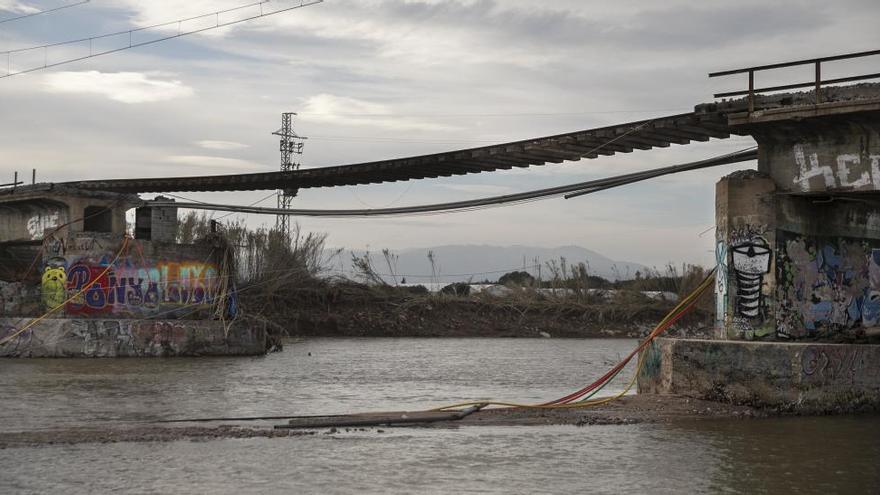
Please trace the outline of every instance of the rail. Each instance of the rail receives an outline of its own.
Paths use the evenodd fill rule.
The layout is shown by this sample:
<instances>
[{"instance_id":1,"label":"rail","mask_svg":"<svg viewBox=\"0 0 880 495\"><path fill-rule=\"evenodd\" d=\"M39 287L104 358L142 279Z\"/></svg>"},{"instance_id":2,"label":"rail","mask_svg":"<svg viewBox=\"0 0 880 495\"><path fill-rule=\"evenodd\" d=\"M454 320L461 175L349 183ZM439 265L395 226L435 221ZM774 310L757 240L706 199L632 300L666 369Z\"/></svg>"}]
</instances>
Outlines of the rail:
<instances>
[{"instance_id":1,"label":"rail","mask_svg":"<svg viewBox=\"0 0 880 495\"><path fill-rule=\"evenodd\" d=\"M710 73L709 78L748 73L748 82L749 86L747 90L742 90L719 93L712 95L717 98L748 95L748 102L749 112L754 112L754 95L759 92L770 92L809 87L815 87L815 104L822 103L820 90L823 85L827 85L880 78L880 72L855 76L821 80L822 63L826 62L849 59L880 55L880 50L871 50L869 51L857 52L826 57L763 65L739 69L728 70ZM810 82L755 88L755 72L791 67L802 65L815 65L815 79Z\"/></svg>"}]
</instances>

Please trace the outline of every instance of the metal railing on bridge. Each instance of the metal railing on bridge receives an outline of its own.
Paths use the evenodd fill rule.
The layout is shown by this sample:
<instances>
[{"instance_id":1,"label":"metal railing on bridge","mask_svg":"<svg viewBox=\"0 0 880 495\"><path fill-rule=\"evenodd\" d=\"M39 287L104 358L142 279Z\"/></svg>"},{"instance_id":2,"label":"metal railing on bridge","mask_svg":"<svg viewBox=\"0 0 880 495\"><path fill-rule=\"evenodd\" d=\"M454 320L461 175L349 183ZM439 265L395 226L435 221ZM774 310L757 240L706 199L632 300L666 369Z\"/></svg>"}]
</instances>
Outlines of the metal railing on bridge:
<instances>
[{"instance_id":1,"label":"metal railing on bridge","mask_svg":"<svg viewBox=\"0 0 880 495\"><path fill-rule=\"evenodd\" d=\"M750 113L754 111L755 93L770 92L801 88L813 87L815 92L815 104L821 104L821 86L880 78L880 72L846 77L822 80L822 63L834 61L880 55L880 50L872 50L825 57L764 65L738 69L715 72L709 74L709 78L748 73L748 89L714 94L714 98L718 98L748 95L748 107ZM801 65L815 65L815 77L813 81L800 83L755 88L755 72L798 66Z\"/></svg>"}]
</instances>

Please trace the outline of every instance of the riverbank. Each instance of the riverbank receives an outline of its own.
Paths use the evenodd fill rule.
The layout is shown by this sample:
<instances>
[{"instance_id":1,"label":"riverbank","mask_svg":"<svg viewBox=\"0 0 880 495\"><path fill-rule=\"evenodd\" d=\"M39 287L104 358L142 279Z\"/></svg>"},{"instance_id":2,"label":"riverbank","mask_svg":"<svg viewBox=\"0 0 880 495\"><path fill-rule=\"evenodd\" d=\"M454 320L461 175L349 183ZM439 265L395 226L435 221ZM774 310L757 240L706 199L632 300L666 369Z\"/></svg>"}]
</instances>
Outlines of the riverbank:
<instances>
[{"instance_id":1,"label":"riverbank","mask_svg":"<svg viewBox=\"0 0 880 495\"><path fill-rule=\"evenodd\" d=\"M460 420L439 422L421 425L416 423L410 427L452 428L489 426L590 425L620 425L650 423L674 423L680 421L707 420L736 420L780 416L778 412L675 396L641 395L627 396L607 404L581 409L483 409ZM0 448L8 448L96 443L198 441L229 438L271 438L309 436L319 434L335 434L347 431L372 431L380 434L393 426L381 426L369 428L342 428L330 427L310 429L274 429L275 424L286 424L283 419L256 422L230 421L173 424L165 423L137 423L129 425L120 425L56 428L11 432L0 432Z\"/></svg>"},{"instance_id":2,"label":"riverbank","mask_svg":"<svg viewBox=\"0 0 880 495\"><path fill-rule=\"evenodd\" d=\"M598 297L545 297L525 290L502 296L487 295L415 294L399 288L378 288L352 284L325 287L303 288L285 291L283 296L265 292L243 296L243 307L267 322L270 330L280 336L307 337L414 337L613 338L639 338L649 333L674 305L674 301L652 300L637 293L622 293L610 300ZM713 318L710 311L698 308L670 330L670 335L697 338L710 336Z\"/></svg>"}]
</instances>

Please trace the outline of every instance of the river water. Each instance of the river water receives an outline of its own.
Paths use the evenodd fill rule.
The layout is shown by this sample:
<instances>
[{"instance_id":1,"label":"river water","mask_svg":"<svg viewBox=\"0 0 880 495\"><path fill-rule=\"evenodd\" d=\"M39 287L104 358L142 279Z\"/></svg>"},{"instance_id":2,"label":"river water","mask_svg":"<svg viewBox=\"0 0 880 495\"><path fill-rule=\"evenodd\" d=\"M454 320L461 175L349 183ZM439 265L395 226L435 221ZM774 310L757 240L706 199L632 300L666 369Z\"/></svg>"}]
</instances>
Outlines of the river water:
<instances>
[{"instance_id":1,"label":"river water","mask_svg":"<svg viewBox=\"0 0 880 495\"><path fill-rule=\"evenodd\" d=\"M663 425L464 427L451 429L388 428L289 438L71 445L0 449L0 493L30 492L243 493L569 493L582 490L591 493L880 493L880 422L876 416L694 421ZM0 360L0 432L197 417L338 413L426 408L463 400L492 398L536 403L562 396L597 377L636 345L634 340L492 339L313 339L288 343L283 353L251 358L56 360Z\"/></svg>"}]
</instances>

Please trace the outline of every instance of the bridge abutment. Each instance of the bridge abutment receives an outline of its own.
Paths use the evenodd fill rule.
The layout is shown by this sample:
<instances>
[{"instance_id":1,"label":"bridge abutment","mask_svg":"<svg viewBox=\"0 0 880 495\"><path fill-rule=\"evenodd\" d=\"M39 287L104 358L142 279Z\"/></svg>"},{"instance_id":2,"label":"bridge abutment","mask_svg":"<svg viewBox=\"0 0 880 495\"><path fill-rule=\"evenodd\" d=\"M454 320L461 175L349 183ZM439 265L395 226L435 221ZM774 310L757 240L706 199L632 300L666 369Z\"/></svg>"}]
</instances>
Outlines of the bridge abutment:
<instances>
[{"instance_id":1,"label":"bridge abutment","mask_svg":"<svg viewBox=\"0 0 880 495\"><path fill-rule=\"evenodd\" d=\"M714 340L660 339L645 352L646 365L639 377L640 392L669 393L812 412L846 410L867 407L880 409L880 346L876 345L880 339L880 131L880 99L874 98L729 115L731 127L753 136L759 144L758 170L734 172L716 184L716 315Z\"/></svg>"}]
</instances>

